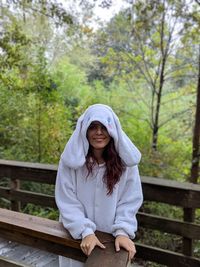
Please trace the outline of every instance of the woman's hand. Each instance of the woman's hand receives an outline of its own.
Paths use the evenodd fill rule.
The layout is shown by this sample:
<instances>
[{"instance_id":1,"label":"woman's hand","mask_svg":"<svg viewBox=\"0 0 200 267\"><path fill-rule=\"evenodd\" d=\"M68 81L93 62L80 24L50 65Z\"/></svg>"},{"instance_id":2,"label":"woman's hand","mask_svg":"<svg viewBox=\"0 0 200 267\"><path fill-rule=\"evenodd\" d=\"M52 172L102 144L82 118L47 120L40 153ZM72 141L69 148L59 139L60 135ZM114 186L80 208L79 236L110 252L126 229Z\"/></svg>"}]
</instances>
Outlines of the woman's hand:
<instances>
[{"instance_id":1,"label":"woman's hand","mask_svg":"<svg viewBox=\"0 0 200 267\"><path fill-rule=\"evenodd\" d=\"M96 234L93 234L89 235L83 238L81 243L80 245L81 249L85 255L86 254L88 256L90 255L95 246L99 246L101 248L105 249L105 247L98 239L95 235Z\"/></svg>"},{"instance_id":2,"label":"woman's hand","mask_svg":"<svg viewBox=\"0 0 200 267\"><path fill-rule=\"evenodd\" d=\"M121 235L120 235L116 237L115 242L115 247L117 252L120 251L120 247L121 247L128 251L129 253L129 261L133 258L136 252L135 245L133 241L128 237Z\"/></svg>"}]
</instances>

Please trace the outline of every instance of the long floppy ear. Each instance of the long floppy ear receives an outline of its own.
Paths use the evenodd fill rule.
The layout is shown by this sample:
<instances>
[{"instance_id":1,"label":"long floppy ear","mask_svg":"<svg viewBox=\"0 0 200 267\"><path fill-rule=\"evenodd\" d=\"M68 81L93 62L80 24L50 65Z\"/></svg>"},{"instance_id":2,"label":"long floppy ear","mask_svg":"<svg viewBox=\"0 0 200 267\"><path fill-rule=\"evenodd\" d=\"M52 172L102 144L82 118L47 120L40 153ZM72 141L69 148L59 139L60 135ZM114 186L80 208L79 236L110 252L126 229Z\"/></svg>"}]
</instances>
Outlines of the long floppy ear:
<instances>
[{"instance_id":1,"label":"long floppy ear","mask_svg":"<svg viewBox=\"0 0 200 267\"><path fill-rule=\"evenodd\" d=\"M83 113L78 120L76 126L76 128L73 133L66 145L61 157L65 165L71 168L76 169L84 165L85 161L85 157L87 153L89 146L89 144L86 137L84 139L81 133L82 131L82 126L85 113Z\"/></svg>"},{"instance_id":2,"label":"long floppy ear","mask_svg":"<svg viewBox=\"0 0 200 267\"><path fill-rule=\"evenodd\" d=\"M120 122L118 118L114 112L113 115L117 132L118 136L118 141L116 145L116 148L119 154L120 158L124 161L127 166L132 166L137 165L140 161L141 157L141 153L140 152L137 148L132 142L123 130L122 130Z\"/></svg>"}]
</instances>

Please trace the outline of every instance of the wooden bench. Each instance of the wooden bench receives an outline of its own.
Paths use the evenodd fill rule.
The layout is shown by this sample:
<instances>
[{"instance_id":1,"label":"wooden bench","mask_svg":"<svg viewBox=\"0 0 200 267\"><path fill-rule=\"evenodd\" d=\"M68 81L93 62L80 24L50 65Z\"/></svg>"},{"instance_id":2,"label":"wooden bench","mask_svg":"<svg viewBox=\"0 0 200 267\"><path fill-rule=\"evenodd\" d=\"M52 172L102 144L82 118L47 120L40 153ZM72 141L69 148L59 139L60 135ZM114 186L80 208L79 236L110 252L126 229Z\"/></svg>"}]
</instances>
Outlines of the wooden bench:
<instances>
[{"instance_id":1,"label":"wooden bench","mask_svg":"<svg viewBox=\"0 0 200 267\"><path fill-rule=\"evenodd\" d=\"M29 215L0 208L0 236L8 240L15 241L23 244L28 245L44 250L60 255L64 256L84 262L86 267L107 267L123 267L128 266L128 254L125 250L121 249L120 252L115 252L114 245L114 239L112 235L106 233L100 232L95 232L101 242L107 246L105 250L96 247L88 258L82 252L80 248L80 240L74 240L70 235L64 228L60 222L55 221L39 217Z\"/></svg>"}]
</instances>

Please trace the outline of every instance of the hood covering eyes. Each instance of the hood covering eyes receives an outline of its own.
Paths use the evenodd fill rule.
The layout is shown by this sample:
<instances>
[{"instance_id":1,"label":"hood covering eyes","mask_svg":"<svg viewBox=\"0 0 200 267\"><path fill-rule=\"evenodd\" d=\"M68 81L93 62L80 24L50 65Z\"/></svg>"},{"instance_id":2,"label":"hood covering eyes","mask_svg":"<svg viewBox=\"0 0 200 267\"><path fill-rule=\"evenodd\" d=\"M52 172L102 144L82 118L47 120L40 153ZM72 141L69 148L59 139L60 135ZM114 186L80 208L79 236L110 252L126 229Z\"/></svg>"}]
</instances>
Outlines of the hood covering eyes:
<instances>
[{"instance_id":1,"label":"hood covering eyes","mask_svg":"<svg viewBox=\"0 0 200 267\"><path fill-rule=\"evenodd\" d=\"M139 151L122 129L120 122L117 116L114 112L109 106L101 104L96 104L89 107L80 117L77 122L76 128L66 145L61 157L65 165L71 168L76 169L83 166L86 160L86 156L88 152L89 147L89 143L86 136L89 125L94 121L98 121L106 127L109 134L114 140L115 147L119 155L126 165L130 167L138 164L141 158L141 154Z\"/></svg>"}]
</instances>

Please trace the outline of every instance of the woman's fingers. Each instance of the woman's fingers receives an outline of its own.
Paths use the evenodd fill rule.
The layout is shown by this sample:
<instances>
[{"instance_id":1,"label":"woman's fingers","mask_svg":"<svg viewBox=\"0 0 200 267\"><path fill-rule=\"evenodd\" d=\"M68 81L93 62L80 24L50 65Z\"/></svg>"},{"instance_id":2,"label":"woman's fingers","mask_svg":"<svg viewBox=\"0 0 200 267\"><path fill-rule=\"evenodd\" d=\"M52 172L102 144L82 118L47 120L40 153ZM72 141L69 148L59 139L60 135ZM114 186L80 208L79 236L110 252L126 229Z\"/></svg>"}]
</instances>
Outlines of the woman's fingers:
<instances>
[{"instance_id":1,"label":"woman's fingers","mask_svg":"<svg viewBox=\"0 0 200 267\"><path fill-rule=\"evenodd\" d=\"M90 243L87 243L83 240L80 245L81 249L83 252L83 253L87 255L88 253L88 251L90 247Z\"/></svg>"},{"instance_id":2,"label":"woman's fingers","mask_svg":"<svg viewBox=\"0 0 200 267\"><path fill-rule=\"evenodd\" d=\"M86 254L88 257L88 254L89 256L92 250L93 250L94 246L93 244L85 244L81 245L81 248L85 255Z\"/></svg>"},{"instance_id":3,"label":"woman's fingers","mask_svg":"<svg viewBox=\"0 0 200 267\"><path fill-rule=\"evenodd\" d=\"M80 243L81 250L82 250L85 255L86 253L86 249L85 245L81 244Z\"/></svg>"},{"instance_id":4,"label":"woman's fingers","mask_svg":"<svg viewBox=\"0 0 200 267\"><path fill-rule=\"evenodd\" d=\"M80 245L81 249L85 255L86 254L88 256L90 255L95 246L98 246L102 248L106 248L105 247L98 239L94 234L90 235L89 235L84 238L83 239Z\"/></svg>"},{"instance_id":5,"label":"woman's fingers","mask_svg":"<svg viewBox=\"0 0 200 267\"><path fill-rule=\"evenodd\" d=\"M129 253L129 260L133 259L136 252L135 248L131 247L130 246Z\"/></svg>"},{"instance_id":6,"label":"woman's fingers","mask_svg":"<svg viewBox=\"0 0 200 267\"><path fill-rule=\"evenodd\" d=\"M115 248L117 252L120 251L120 246L118 240L116 238L115 244Z\"/></svg>"},{"instance_id":7,"label":"woman's fingers","mask_svg":"<svg viewBox=\"0 0 200 267\"><path fill-rule=\"evenodd\" d=\"M97 245L101 248L105 249L106 247L98 240L97 244L95 245Z\"/></svg>"},{"instance_id":8,"label":"woman's fingers","mask_svg":"<svg viewBox=\"0 0 200 267\"><path fill-rule=\"evenodd\" d=\"M89 256L94 248L95 246L96 245L92 245L88 248L87 255L88 256Z\"/></svg>"},{"instance_id":9,"label":"woman's fingers","mask_svg":"<svg viewBox=\"0 0 200 267\"><path fill-rule=\"evenodd\" d=\"M105 249L105 247L100 241L96 241L98 242L91 244L87 251L87 255L89 256L95 247L95 246L99 246L101 248Z\"/></svg>"},{"instance_id":10,"label":"woman's fingers","mask_svg":"<svg viewBox=\"0 0 200 267\"><path fill-rule=\"evenodd\" d=\"M135 246L133 241L127 237L125 236L117 236L115 240L115 246L117 253L120 249L120 247L121 247L128 251L129 255L129 260L133 259L134 256L136 252Z\"/></svg>"},{"instance_id":11,"label":"woman's fingers","mask_svg":"<svg viewBox=\"0 0 200 267\"><path fill-rule=\"evenodd\" d=\"M133 258L136 253L136 251L135 244L131 241L133 243L130 244L129 251L129 260L133 259Z\"/></svg>"}]
</instances>

